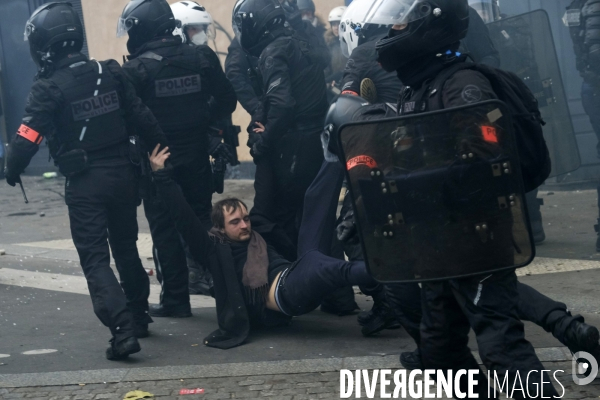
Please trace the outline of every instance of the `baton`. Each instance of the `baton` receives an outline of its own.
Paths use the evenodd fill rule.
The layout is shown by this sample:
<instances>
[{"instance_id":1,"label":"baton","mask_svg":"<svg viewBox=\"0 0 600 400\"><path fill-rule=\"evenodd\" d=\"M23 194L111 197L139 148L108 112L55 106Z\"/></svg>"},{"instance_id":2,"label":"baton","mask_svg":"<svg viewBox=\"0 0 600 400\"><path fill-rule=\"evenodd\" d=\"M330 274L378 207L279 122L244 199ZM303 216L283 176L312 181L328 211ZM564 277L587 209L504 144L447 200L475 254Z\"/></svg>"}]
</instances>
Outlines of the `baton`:
<instances>
[{"instance_id":1,"label":"baton","mask_svg":"<svg viewBox=\"0 0 600 400\"><path fill-rule=\"evenodd\" d=\"M29 202L27 198L25 190L21 181L19 181L19 184L21 188L23 196L25 203L26 204L30 203Z\"/></svg>"}]
</instances>

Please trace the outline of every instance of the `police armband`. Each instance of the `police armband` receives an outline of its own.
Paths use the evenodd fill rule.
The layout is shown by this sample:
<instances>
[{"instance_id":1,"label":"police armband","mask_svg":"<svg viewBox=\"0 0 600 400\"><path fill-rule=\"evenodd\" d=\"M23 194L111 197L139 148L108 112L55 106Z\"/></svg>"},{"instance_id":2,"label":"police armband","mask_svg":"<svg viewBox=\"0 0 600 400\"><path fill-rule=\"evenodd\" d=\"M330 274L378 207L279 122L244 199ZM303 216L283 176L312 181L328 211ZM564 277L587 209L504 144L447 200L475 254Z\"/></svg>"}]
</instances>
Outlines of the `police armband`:
<instances>
[{"instance_id":1,"label":"police armband","mask_svg":"<svg viewBox=\"0 0 600 400\"><path fill-rule=\"evenodd\" d=\"M21 136L29 141L38 145L42 142L43 138L43 136L33 129L23 124L18 128L17 135Z\"/></svg>"}]
</instances>

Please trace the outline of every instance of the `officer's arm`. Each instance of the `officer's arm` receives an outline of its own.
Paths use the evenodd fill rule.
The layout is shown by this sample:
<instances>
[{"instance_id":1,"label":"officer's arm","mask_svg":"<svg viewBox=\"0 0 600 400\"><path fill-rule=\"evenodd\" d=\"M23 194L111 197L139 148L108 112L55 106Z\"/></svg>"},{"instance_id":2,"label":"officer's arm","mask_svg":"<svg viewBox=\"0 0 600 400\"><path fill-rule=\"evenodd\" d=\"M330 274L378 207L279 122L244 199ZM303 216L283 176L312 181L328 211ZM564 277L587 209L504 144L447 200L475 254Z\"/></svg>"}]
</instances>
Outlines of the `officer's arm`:
<instances>
[{"instance_id":1,"label":"officer's arm","mask_svg":"<svg viewBox=\"0 0 600 400\"><path fill-rule=\"evenodd\" d=\"M360 84L362 80L360 67L362 64L360 61L361 52L362 48L360 47L355 48L347 62L344 70L342 80L340 86L343 94L360 95Z\"/></svg>"},{"instance_id":2,"label":"officer's arm","mask_svg":"<svg viewBox=\"0 0 600 400\"><path fill-rule=\"evenodd\" d=\"M265 104L267 111L267 120L265 124L265 130L262 134L263 140L267 146L272 143L285 134L292 125L294 121L294 109L296 102L293 96L292 91L290 74L287 56L283 49L276 49L277 51L263 55L260 61L259 68L263 77L265 97Z\"/></svg>"},{"instance_id":3,"label":"officer's arm","mask_svg":"<svg viewBox=\"0 0 600 400\"><path fill-rule=\"evenodd\" d=\"M141 99L137 96L135 88L123 72L123 70L116 61L110 60L103 63L106 67L115 77L117 81L121 86L119 93L122 93L121 101L123 102L122 106L127 124L136 128L136 131L144 141L148 147L148 151L152 149L158 144L165 145L167 141L165 136L156 119L150 110L142 103Z\"/></svg>"},{"instance_id":4,"label":"officer's arm","mask_svg":"<svg viewBox=\"0 0 600 400\"><path fill-rule=\"evenodd\" d=\"M453 75L444 85L442 93L442 97L444 108L453 108L485 101L498 98L494 91L489 80L484 75L479 72L471 70L462 70Z\"/></svg>"},{"instance_id":5,"label":"officer's arm","mask_svg":"<svg viewBox=\"0 0 600 400\"><path fill-rule=\"evenodd\" d=\"M234 89L231 83L227 78L222 68L218 57L213 50L206 46L198 47L204 54L208 60L211 66L209 72L207 80L210 86L210 93L214 99L211 102L211 118L216 119L228 118L235 110L237 105L237 97Z\"/></svg>"},{"instance_id":6,"label":"officer's arm","mask_svg":"<svg viewBox=\"0 0 600 400\"><path fill-rule=\"evenodd\" d=\"M471 6L469 9L469 27L467 35L465 39L467 49L471 52L475 62L488 65L496 68L500 66L500 56L491 39L489 31L483 20L480 16Z\"/></svg>"},{"instance_id":7,"label":"officer's arm","mask_svg":"<svg viewBox=\"0 0 600 400\"><path fill-rule=\"evenodd\" d=\"M242 106L249 114L254 115L262 105L260 100L255 91L248 73L248 70L252 68L244 52L238 43L236 38L229 47L227 57L225 63L225 70L226 76L233 85L239 101Z\"/></svg>"},{"instance_id":8,"label":"officer's arm","mask_svg":"<svg viewBox=\"0 0 600 400\"><path fill-rule=\"evenodd\" d=\"M56 113L62 106L62 96L58 88L47 81L39 80L33 85L26 104L25 113L21 126L12 141L7 156L6 177L8 183L14 186L14 182L19 182L19 176L29 164L32 158L37 152L44 137L48 137L54 134L54 125L53 120Z\"/></svg>"}]
</instances>

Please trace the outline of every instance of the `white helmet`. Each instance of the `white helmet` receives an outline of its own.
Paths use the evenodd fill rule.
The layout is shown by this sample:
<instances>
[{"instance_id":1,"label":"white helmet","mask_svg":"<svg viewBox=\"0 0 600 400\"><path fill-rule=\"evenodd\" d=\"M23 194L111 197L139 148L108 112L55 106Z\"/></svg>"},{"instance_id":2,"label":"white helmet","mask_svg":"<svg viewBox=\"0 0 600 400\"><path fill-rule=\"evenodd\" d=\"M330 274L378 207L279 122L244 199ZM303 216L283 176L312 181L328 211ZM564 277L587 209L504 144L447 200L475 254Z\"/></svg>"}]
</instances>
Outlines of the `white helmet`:
<instances>
[{"instance_id":1,"label":"white helmet","mask_svg":"<svg viewBox=\"0 0 600 400\"><path fill-rule=\"evenodd\" d=\"M173 31L174 36L181 36L184 42L190 42L196 45L206 45L209 39L214 39L216 35L214 24L211 16L204 7L193 1L181 1L170 5L175 18L181 22L181 26ZM196 27L197 31L193 36L188 38L187 29Z\"/></svg>"},{"instance_id":2,"label":"white helmet","mask_svg":"<svg viewBox=\"0 0 600 400\"><path fill-rule=\"evenodd\" d=\"M348 7L342 6L338 6L331 10L329 14L328 20L330 23L333 22L337 22L341 21L343 15L347 8Z\"/></svg>"},{"instance_id":3,"label":"white helmet","mask_svg":"<svg viewBox=\"0 0 600 400\"><path fill-rule=\"evenodd\" d=\"M385 33L389 30L390 26L368 23L371 19L370 14L378 8L384 0L354 0L348 7L341 20L339 30L339 36L342 53L348 58L356 47L375 35Z\"/></svg>"}]
</instances>

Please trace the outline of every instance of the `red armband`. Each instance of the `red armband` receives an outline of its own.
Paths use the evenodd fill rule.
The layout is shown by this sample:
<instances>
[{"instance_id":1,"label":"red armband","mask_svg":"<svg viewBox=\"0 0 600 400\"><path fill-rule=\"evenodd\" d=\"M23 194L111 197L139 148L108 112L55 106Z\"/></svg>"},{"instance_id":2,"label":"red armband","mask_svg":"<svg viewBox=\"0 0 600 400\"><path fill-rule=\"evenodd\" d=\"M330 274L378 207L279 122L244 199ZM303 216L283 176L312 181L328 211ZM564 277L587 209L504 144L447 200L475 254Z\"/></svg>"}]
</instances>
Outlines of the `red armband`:
<instances>
[{"instance_id":1,"label":"red armband","mask_svg":"<svg viewBox=\"0 0 600 400\"><path fill-rule=\"evenodd\" d=\"M43 136L41 135L36 131L22 124L19 128L17 132L17 135L21 136L30 141L38 145L42 142L43 138Z\"/></svg>"},{"instance_id":2,"label":"red armband","mask_svg":"<svg viewBox=\"0 0 600 400\"><path fill-rule=\"evenodd\" d=\"M354 91L350 90L345 90L340 94L344 95L348 95L359 96L359 94Z\"/></svg>"},{"instance_id":3,"label":"red armband","mask_svg":"<svg viewBox=\"0 0 600 400\"><path fill-rule=\"evenodd\" d=\"M361 155L351 159L348 161L346 166L348 171L358 166L363 165L364 165L372 169L377 168L377 164L375 160L371 157L366 155Z\"/></svg>"}]
</instances>

